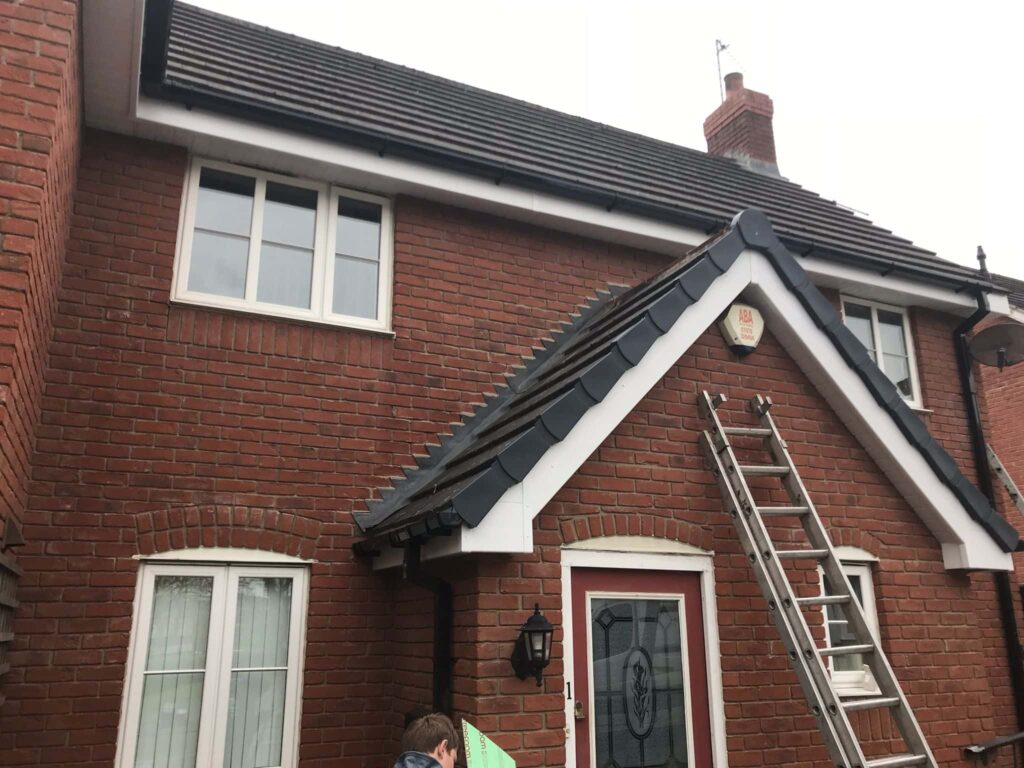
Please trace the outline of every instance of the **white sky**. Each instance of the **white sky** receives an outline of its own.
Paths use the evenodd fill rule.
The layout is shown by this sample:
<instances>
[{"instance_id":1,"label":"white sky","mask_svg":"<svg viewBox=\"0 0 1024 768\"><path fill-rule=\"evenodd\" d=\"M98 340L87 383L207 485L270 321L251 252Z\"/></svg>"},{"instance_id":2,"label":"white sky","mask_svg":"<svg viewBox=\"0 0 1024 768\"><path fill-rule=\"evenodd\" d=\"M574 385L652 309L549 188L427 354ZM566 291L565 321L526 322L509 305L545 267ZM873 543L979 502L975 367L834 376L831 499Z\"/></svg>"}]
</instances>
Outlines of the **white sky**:
<instances>
[{"instance_id":1,"label":"white sky","mask_svg":"<svg viewBox=\"0 0 1024 768\"><path fill-rule=\"evenodd\" d=\"M1019 184L1024 175L1022 103L1024 6L1014 2L831 2L677 2L582 0L372 0L368 2L309 0L189 0L207 8L654 137L704 150L703 120L720 102L713 43L718 37L730 46L723 56L723 72L742 70L747 87L770 94L775 104L774 126L780 171L789 179L868 215L874 221L948 259L974 266L976 245L984 245L992 271L1024 279L1024 236L1016 230L1024 200Z\"/></svg>"}]
</instances>

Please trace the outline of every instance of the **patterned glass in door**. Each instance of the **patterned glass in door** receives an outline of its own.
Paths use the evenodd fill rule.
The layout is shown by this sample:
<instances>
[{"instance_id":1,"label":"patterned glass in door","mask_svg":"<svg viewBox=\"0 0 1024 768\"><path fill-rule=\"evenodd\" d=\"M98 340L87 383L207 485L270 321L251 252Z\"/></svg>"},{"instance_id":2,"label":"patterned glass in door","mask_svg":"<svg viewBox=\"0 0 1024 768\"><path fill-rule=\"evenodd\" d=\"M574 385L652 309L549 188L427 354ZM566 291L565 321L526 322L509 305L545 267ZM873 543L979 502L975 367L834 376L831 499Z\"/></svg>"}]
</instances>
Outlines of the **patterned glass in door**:
<instances>
[{"instance_id":1,"label":"patterned glass in door","mask_svg":"<svg viewBox=\"0 0 1024 768\"><path fill-rule=\"evenodd\" d=\"M622 597L594 597L590 599L596 765L600 768L681 768L689 765L685 672L683 666L682 599L646 599Z\"/></svg>"}]
</instances>

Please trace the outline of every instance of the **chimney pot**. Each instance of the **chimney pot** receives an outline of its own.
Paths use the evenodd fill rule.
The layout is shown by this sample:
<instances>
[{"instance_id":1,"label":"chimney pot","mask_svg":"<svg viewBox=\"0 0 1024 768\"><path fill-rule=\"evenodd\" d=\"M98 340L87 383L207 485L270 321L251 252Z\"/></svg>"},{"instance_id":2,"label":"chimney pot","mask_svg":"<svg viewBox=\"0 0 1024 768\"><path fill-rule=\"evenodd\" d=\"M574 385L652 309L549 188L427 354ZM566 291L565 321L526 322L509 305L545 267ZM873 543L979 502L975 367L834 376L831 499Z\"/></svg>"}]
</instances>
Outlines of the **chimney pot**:
<instances>
[{"instance_id":1,"label":"chimney pot","mask_svg":"<svg viewBox=\"0 0 1024 768\"><path fill-rule=\"evenodd\" d=\"M772 101L767 95L745 88L742 73L734 72L725 76L726 99L704 122L704 130L709 154L733 159L748 169L768 175L778 176L779 172L776 158L772 123L773 111Z\"/></svg>"},{"instance_id":2,"label":"chimney pot","mask_svg":"<svg viewBox=\"0 0 1024 768\"><path fill-rule=\"evenodd\" d=\"M744 89L742 73L735 72L727 74L724 78L726 91L727 95L726 98L731 98Z\"/></svg>"}]
</instances>

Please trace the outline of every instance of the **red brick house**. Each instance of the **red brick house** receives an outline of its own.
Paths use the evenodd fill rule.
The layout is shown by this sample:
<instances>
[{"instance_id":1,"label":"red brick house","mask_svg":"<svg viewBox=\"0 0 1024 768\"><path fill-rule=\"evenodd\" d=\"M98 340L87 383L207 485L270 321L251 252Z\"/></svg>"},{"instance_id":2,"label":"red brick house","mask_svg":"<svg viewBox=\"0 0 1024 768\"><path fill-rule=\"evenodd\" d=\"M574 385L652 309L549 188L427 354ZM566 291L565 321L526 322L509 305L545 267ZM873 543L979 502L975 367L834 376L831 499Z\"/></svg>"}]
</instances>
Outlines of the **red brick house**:
<instances>
[{"instance_id":1,"label":"red brick house","mask_svg":"<svg viewBox=\"0 0 1024 768\"><path fill-rule=\"evenodd\" d=\"M710 427L701 393L728 395L721 414L756 431L743 401L765 395L847 578L824 594L814 561L792 569L810 632L831 655L825 673L869 760L904 751L888 707L871 705L885 689L838 598L852 588L866 623L890 662L938 765L966 765L965 747L1024 730L1015 558L1022 521L1002 491L987 499L983 427L1008 424L1013 398L971 398L964 340L978 321L1014 317L1006 288L922 249L777 175L769 99L731 76L729 98L706 122L710 155L646 138L165 0L23 0L4 5L0 119L3 338L0 467L4 541L0 579L0 764L14 766L390 766L407 710L432 705L470 720L526 766L641 765L754 766L835 764L818 725L840 714L812 713L767 604L701 441ZM537 680L516 675L509 659L535 604L554 627L550 663ZM735 350L717 324L736 305L757 309L766 324L761 340ZM763 504L781 504L781 487L752 483Z\"/></svg>"}]
</instances>

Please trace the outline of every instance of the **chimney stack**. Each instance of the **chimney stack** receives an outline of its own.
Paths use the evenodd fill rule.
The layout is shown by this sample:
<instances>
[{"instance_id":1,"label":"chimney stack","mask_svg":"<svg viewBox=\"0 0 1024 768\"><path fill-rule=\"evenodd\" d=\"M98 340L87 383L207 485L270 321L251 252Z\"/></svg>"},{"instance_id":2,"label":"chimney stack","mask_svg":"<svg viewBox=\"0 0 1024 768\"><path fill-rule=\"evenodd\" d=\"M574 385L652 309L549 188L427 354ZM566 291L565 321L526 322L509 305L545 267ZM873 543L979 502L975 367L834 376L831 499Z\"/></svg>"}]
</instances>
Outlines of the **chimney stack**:
<instances>
[{"instance_id":1,"label":"chimney stack","mask_svg":"<svg viewBox=\"0 0 1024 768\"><path fill-rule=\"evenodd\" d=\"M704 121L704 132L710 154L734 159L748 169L768 175L779 176L772 125L773 107L772 99L764 94L744 88L742 73L730 73L725 76L725 101Z\"/></svg>"}]
</instances>

